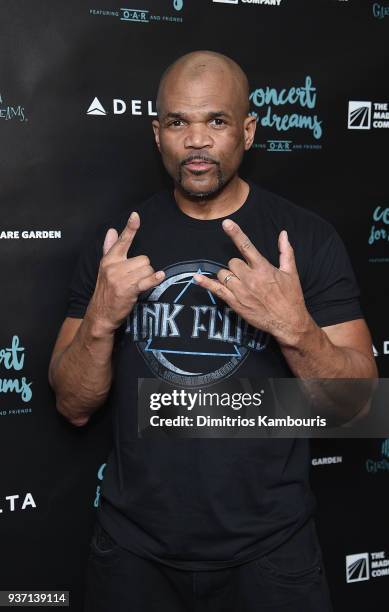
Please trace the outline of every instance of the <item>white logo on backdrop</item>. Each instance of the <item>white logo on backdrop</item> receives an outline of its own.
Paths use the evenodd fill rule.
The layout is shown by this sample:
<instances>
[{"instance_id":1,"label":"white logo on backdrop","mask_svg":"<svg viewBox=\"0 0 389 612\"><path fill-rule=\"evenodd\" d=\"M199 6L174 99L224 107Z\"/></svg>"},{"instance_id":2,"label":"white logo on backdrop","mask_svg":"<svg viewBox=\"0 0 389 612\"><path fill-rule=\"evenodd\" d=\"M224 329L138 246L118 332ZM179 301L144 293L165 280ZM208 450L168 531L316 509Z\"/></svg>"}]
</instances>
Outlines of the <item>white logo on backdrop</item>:
<instances>
[{"instance_id":1,"label":"white logo on backdrop","mask_svg":"<svg viewBox=\"0 0 389 612\"><path fill-rule=\"evenodd\" d=\"M348 129L370 129L371 125L371 102L367 102L349 101L348 116Z\"/></svg>"},{"instance_id":2,"label":"white logo on backdrop","mask_svg":"<svg viewBox=\"0 0 389 612\"><path fill-rule=\"evenodd\" d=\"M97 97L95 97L88 109L87 112L88 115L106 115L107 113L106 111L100 102Z\"/></svg>"}]
</instances>

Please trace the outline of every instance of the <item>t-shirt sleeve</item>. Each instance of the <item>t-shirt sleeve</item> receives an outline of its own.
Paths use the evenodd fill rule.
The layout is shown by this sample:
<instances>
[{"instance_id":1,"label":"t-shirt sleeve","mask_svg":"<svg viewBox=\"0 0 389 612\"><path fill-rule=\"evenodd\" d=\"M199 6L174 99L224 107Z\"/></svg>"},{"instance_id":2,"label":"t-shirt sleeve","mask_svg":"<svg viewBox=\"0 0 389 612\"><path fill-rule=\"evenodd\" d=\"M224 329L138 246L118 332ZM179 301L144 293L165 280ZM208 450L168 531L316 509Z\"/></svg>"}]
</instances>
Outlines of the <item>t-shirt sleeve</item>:
<instances>
[{"instance_id":1,"label":"t-shirt sleeve","mask_svg":"<svg viewBox=\"0 0 389 612\"><path fill-rule=\"evenodd\" d=\"M105 224L100 226L82 248L75 267L69 287L66 313L66 317L83 318L91 298L94 292L101 258L103 254L103 246L105 235L109 225Z\"/></svg>"},{"instance_id":2,"label":"t-shirt sleeve","mask_svg":"<svg viewBox=\"0 0 389 612\"><path fill-rule=\"evenodd\" d=\"M350 260L344 244L336 230L331 226L330 234L312 257L309 265L307 277L303 287L306 306L310 314L317 324L321 327L340 323L355 319L364 318L360 302L360 292Z\"/></svg>"}]
</instances>

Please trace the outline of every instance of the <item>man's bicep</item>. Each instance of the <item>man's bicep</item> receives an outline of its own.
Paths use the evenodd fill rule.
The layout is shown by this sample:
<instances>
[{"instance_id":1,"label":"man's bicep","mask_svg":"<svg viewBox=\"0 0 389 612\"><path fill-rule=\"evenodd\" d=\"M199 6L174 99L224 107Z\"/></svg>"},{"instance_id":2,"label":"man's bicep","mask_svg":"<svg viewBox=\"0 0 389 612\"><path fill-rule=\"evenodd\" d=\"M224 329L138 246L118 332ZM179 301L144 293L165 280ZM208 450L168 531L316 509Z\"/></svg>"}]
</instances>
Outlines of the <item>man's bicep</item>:
<instances>
[{"instance_id":1,"label":"man's bicep","mask_svg":"<svg viewBox=\"0 0 389 612\"><path fill-rule=\"evenodd\" d=\"M321 327L335 346L351 348L360 352L370 359L373 366L372 370L373 374L367 378L375 379L378 378L378 370L377 372L372 346L372 341L370 332L365 320L362 318L334 325ZM368 415L370 411L372 403L372 395L370 395L364 407L348 423L349 426ZM372 394L376 388L378 383L377 380L373 380Z\"/></svg>"},{"instance_id":2,"label":"man's bicep","mask_svg":"<svg viewBox=\"0 0 389 612\"><path fill-rule=\"evenodd\" d=\"M68 296L68 301L65 316L69 318L83 318L95 289L101 259L103 255L103 245L105 236L110 224L106 223L100 225L91 237L82 245L69 287Z\"/></svg>"},{"instance_id":3,"label":"man's bicep","mask_svg":"<svg viewBox=\"0 0 389 612\"><path fill-rule=\"evenodd\" d=\"M332 228L330 235L317 251L311 255L308 271L304 278L303 287L304 297L307 310L319 327L334 327L344 323L348 323L364 318L360 302L360 290L347 252L344 244L338 233Z\"/></svg>"},{"instance_id":4,"label":"man's bicep","mask_svg":"<svg viewBox=\"0 0 389 612\"><path fill-rule=\"evenodd\" d=\"M353 320L333 325L325 326L321 327L335 346L350 348L357 350L370 358L374 358L373 354L371 334L367 325L363 318Z\"/></svg>"},{"instance_id":5,"label":"man's bicep","mask_svg":"<svg viewBox=\"0 0 389 612\"><path fill-rule=\"evenodd\" d=\"M70 318L83 318L91 298L95 289L98 273L101 255L99 241L92 241L80 253L72 278L69 288L66 316Z\"/></svg>"},{"instance_id":6,"label":"man's bicep","mask_svg":"<svg viewBox=\"0 0 389 612\"><path fill-rule=\"evenodd\" d=\"M336 346L352 349L361 353L367 357L371 363L371 368L369 368L369 374L360 378L378 378L378 373L373 351L373 345L370 331L364 319L356 319L353 321L348 321L334 325L330 325L322 328L332 343Z\"/></svg>"}]
</instances>

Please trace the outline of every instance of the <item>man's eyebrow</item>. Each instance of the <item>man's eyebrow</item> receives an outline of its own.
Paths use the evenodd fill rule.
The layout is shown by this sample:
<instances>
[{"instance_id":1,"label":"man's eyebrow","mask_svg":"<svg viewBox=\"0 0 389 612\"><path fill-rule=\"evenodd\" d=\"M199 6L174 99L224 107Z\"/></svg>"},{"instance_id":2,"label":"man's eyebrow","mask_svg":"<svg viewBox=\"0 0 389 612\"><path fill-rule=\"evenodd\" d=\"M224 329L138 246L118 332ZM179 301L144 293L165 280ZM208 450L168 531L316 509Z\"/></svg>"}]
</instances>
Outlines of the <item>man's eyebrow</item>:
<instances>
[{"instance_id":1,"label":"man's eyebrow","mask_svg":"<svg viewBox=\"0 0 389 612\"><path fill-rule=\"evenodd\" d=\"M178 111L179 112L170 112L166 113L163 117L164 120L169 119L188 119L188 115L187 113ZM219 111L211 111L207 113L206 118L211 119L219 117L225 117L230 118L231 116L228 112L221 110Z\"/></svg>"}]
</instances>

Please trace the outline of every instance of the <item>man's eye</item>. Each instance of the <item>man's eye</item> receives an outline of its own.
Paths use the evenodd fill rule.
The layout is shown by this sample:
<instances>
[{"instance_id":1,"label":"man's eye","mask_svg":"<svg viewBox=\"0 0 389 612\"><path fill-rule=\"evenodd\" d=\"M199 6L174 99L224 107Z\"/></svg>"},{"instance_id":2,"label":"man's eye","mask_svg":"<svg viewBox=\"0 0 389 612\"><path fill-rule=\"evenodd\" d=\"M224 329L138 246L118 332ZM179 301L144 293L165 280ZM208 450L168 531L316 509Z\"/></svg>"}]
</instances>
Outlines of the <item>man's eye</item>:
<instances>
[{"instance_id":1,"label":"man's eye","mask_svg":"<svg viewBox=\"0 0 389 612\"><path fill-rule=\"evenodd\" d=\"M221 126L225 124L225 121L223 119L215 117L211 122L212 123L213 123L217 126Z\"/></svg>"},{"instance_id":2,"label":"man's eye","mask_svg":"<svg viewBox=\"0 0 389 612\"><path fill-rule=\"evenodd\" d=\"M181 122L183 121L178 119L176 120L171 121L168 125L171 126L177 127L181 126L183 122Z\"/></svg>"}]
</instances>

